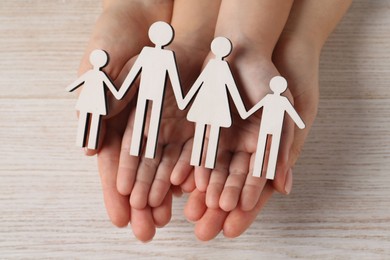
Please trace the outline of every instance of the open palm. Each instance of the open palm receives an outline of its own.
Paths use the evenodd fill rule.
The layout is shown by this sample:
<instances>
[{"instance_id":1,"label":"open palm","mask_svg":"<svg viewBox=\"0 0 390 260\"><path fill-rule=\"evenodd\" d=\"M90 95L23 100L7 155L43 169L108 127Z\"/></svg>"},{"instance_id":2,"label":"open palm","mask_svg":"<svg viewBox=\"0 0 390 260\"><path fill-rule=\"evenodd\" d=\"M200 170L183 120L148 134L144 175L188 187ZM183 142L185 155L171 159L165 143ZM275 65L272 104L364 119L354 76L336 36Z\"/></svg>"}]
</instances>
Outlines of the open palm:
<instances>
[{"instance_id":1,"label":"open palm","mask_svg":"<svg viewBox=\"0 0 390 260\"><path fill-rule=\"evenodd\" d=\"M199 191L206 192L206 203L209 208L220 208L226 211L232 211L239 203L243 210L249 210L253 209L258 200L262 190L266 182L265 178L260 178L252 177L251 171L255 154L261 116L260 112L245 121L239 117L237 110L233 109L233 125L229 128L224 128L221 130L216 167L212 170L201 167L196 167L195 172L195 177L196 185ZM260 58L256 59L250 59L251 56L260 57L249 51L241 56L236 56L231 61L234 69L235 75L239 75L237 82L242 96L246 104L255 104L269 92L269 80L274 76L278 74L278 72L272 63ZM291 128L291 122L286 120L280 158L279 158L277 171L286 171L285 166L288 155L285 154L291 143L287 138L293 136L294 128ZM180 176L173 175L171 180L178 185ZM189 164L190 150L187 151L187 162ZM291 94L288 91L284 94L291 98ZM210 133L207 131L206 139ZM186 175L181 174L181 178Z\"/></svg>"},{"instance_id":2,"label":"open palm","mask_svg":"<svg viewBox=\"0 0 390 260\"><path fill-rule=\"evenodd\" d=\"M98 154L98 164L105 204L110 219L116 226L127 226L130 221L135 237L143 241L149 240L154 236L156 226L163 226L169 222L171 214L172 192L168 190L158 208L148 206L141 209L136 209L129 204L129 195L120 194L117 189L117 178L122 147L122 141L127 125L127 119L134 109L133 93L129 93L120 103L109 95L108 100L109 115L103 122L100 137L100 142L98 150L87 150L85 154L90 155ZM92 49L104 49L111 57L108 65L104 70L115 82L119 87L131 64L144 46L149 44L147 31L151 23L158 20L169 21L172 14L172 3L144 3L142 6L133 1L115 3L108 5L96 23L90 42L80 67L80 74L89 68L88 56Z\"/></svg>"}]
</instances>

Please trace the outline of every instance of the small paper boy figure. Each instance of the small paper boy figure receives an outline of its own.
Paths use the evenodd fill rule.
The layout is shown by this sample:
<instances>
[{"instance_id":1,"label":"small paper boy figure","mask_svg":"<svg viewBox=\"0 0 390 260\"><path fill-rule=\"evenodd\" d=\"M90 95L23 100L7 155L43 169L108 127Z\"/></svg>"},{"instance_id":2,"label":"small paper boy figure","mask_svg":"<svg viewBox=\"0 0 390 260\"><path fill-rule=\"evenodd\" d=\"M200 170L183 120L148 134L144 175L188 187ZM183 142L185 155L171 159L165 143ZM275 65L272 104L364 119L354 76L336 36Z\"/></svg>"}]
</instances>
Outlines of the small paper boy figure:
<instances>
[{"instance_id":1,"label":"small paper boy figure","mask_svg":"<svg viewBox=\"0 0 390 260\"><path fill-rule=\"evenodd\" d=\"M88 148L96 150L98 145L98 139L101 120L102 116L107 114L107 108L105 87L107 87L113 94L116 99L119 99L119 94L109 78L101 69L108 63L108 56L106 52L102 50L96 49L90 53L90 62L93 66L93 69L89 70L74 82L67 87L66 90L71 92L83 85L84 85L79 96L76 106L76 108L79 112L79 120L76 145L80 147L86 147L86 139L89 120L90 116L92 116L91 122L89 128Z\"/></svg>"},{"instance_id":2,"label":"small paper boy figure","mask_svg":"<svg viewBox=\"0 0 390 260\"><path fill-rule=\"evenodd\" d=\"M266 179L274 179L281 135L285 111L287 112L300 129L305 128L305 124L297 113L292 105L287 98L281 95L287 88L287 82L282 76L276 76L271 79L270 83L270 87L274 94L268 94L247 113L251 114L262 107L263 107L262 117L254 165L253 176L260 177L262 174L264 162L264 157L267 144L267 139L268 135L272 136L271 146L270 150L267 170L266 175Z\"/></svg>"}]
</instances>

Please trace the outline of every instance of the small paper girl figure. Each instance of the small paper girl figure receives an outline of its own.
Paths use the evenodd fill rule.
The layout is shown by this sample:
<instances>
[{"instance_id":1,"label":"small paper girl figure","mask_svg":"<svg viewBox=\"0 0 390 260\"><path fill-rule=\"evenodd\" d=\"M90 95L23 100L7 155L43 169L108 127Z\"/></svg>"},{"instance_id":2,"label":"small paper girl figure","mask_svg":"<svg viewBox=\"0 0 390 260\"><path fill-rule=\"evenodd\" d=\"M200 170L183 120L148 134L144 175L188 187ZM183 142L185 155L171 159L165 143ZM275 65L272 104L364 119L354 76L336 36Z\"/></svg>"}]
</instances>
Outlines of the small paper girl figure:
<instances>
[{"instance_id":1,"label":"small paper girl figure","mask_svg":"<svg viewBox=\"0 0 390 260\"><path fill-rule=\"evenodd\" d=\"M84 85L79 96L75 109L79 111L79 119L76 145L80 147L86 147L86 137L89 133L88 144L88 148L97 150L98 139L101 120L102 116L107 114L107 107L105 86L112 92L116 99L120 99L118 93L115 87L107 75L101 70L108 62L108 56L106 52L102 50L96 49L90 55L90 62L94 68L88 71L65 89L70 92L71 92L83 85ZM92 116L88 134L88 123L91 116Z\"/></svg>"},{"instance_id":2,"label":"small paper girl figure","mask_svg":"<svg viewBox=\"0 0 390 260\"><path fill-rule=\"evenodd\" d=\"M230 54L232 50L232 44L227 38L221 37L216 37L211 44L211 50L216 58L210 60L187 94L182 103L182 107L186 107L196 93L197 95L187 115L188 120L196 123L194 139L191 160L191 165L198 166L200 165L204 141L206 126L210 125L210 131L205 167L212 169L215 165L220 129L222 127L229 128L232 123L231 114L229 106L228 94L228 90L240 115L244 119L249 116L242 101L227 61L223 59Z\"/></svg>"}]
</instances>

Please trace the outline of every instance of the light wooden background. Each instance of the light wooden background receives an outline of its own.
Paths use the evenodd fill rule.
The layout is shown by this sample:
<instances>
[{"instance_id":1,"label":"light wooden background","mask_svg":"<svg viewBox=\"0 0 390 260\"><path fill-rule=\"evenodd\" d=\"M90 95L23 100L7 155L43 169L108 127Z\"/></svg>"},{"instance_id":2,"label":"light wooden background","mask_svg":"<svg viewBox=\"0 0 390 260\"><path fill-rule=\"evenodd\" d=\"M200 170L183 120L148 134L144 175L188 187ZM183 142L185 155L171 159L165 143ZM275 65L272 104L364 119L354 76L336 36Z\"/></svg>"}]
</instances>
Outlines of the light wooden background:
<instances>
[{"instance_id":1,"label":"light wooden background","mask_svg":"<svg viewBox=\"0 0 390 260\"><path fill-rule=\"evenodd\" d=\"M295 258L318 259L390 259L390 0L356 1L325 47L321 64L321 98L319 115L295 172L295 187L290 197L275 196L248 231L237 239L229 240L221 236L208 243L198 242L193 234L193 224L187 223L182 214L184 199L175 199L172 222L166 227L158 231L154 241L148 244L137 242L128 228L118 229L112 226L106 216L101 194L95 159L84 157L74 145L76 122L74 114L74 96L65 92L64 87L75 78L76 70L91 29L100 10L100 0L1 0L0 5L0 248L0 259L30 258L93 259L136 259L140 258L201 259L223 257L227 259L276 259Z\"/></svg>"}]
</instances>

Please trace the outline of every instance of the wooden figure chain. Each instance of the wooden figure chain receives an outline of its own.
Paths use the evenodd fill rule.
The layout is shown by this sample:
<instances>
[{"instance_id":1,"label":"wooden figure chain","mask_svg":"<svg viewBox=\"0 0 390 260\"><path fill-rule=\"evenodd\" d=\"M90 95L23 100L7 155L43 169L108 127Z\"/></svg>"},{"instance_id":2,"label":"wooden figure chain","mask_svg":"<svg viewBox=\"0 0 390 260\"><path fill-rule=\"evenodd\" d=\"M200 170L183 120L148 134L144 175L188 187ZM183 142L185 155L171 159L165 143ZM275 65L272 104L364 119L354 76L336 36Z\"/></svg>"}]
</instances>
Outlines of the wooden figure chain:
<instances>
[{"instance_id":1,"label":"wooden figure chain","mask_svg":"<svg viewBox=\"0 0 390 260\"><path fill-rule=\"evenodd\" d=\"M215 57L209 61L184 98L183 96L174 51L164 49L173 39L174 33L173 29L169 24L160 21L153 24L149 30L149 39L156 46L143 48L123 83L119 91L115 87L107 75L101 70L106 64L109 56L102 50L94 50L90 56L90 61L93 67L65 89L70 92L84 85L75 108L79 111L79 122L77 136L77 146L86 147L86 136L89 135L87 147L91 149L97 149L101 118L108 113L105 91L105 86L111 91L116 99L122 99L140 74L140 80L130 152L131 156L139 156L141 152L142 138L144 134L145 118L148 105L152 105L145 155L149 159L155 157L159 131L166 80L169 77L179 109L184 110L193 99L193 103L187 115L187 119L195 123L195 133L190 165L200 166L204 142L206 127L210 127L210 134L207 148L205 168L213 169L215 164L220 131L221 127L227 128L231 126L232 120L228 97L229 92L241 118L245 119L258 110L263 108L253 172L253 176L258 177L262 176L267 139L272 138L270 152L266 174L266 179L274 179L284 117L286 111L301 130L306 126L286 97L280 95L287 90L287 81L281 76L274 76L270 82L270 88L273 93L267 95L248 111L243 103L228 63L224 59L232 52L232 43L225 37L216 37L211 44L211 50ZM90 125L87 124L92 116Z\"/></svg>"}]
</instances>

